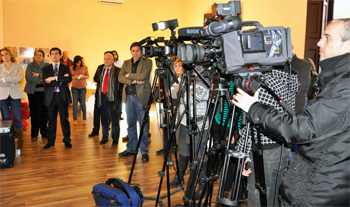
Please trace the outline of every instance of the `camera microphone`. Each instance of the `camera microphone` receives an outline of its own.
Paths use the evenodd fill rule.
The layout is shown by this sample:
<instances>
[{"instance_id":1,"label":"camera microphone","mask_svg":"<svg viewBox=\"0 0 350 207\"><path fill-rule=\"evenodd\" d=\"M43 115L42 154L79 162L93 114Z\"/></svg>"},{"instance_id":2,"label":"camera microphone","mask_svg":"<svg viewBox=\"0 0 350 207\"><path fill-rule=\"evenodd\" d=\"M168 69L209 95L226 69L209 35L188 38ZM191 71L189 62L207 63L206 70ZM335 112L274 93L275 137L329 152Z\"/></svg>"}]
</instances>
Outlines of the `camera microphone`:
<instances>
[{"instance_id":1,"label":"camera microphone","mask_svg":"<svg viewBox=\"0 0 350 207\"><path fill-rule=\"evenodd\" d=\"M182 28L178 30L178 33L179 39L190 40L191 40L191 37L202 37L206 35L203 35L203 27L188 27L186 28Z\"/></svg>"}]
</instances>

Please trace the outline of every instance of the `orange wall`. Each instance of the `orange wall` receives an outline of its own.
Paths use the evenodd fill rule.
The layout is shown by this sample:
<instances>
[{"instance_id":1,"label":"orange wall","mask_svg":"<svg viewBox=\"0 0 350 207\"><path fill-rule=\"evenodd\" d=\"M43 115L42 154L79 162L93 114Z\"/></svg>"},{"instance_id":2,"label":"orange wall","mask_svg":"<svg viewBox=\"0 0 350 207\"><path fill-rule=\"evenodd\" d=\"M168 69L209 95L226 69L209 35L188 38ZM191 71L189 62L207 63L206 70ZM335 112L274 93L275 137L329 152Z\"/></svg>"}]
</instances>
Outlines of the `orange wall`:
<instances>
[{"instance_id":1,"label":"orange wall","mask_svg":"<svg viewBox=\"0 0 350 207\"><path fill-rule=\"evenodd\" d=\"M210 12L212 3L225 3L229 1L199 0L125 0L123 5L101 3L97 0L3 0L3 40L5 46L26 47L45 47L49 48L56 46L69 51L71 60L76 55L83 56L89 69L91 80L97 66L103 62L103 51L117 49L121 60L130 59L129 47L132 42L140 40L148 36L164 36L167 40L170 35L170 30L153 32L151 24L161 20L178 19L180 27L199 26L203 25L203 14ZM304 41L306 22L306 10L307 0L242 0L243 21L256 20L261 22L263 26L282 26L292 28L292 38L295 52L302 58L304 51Z\"/></svg>"}]
</instances>

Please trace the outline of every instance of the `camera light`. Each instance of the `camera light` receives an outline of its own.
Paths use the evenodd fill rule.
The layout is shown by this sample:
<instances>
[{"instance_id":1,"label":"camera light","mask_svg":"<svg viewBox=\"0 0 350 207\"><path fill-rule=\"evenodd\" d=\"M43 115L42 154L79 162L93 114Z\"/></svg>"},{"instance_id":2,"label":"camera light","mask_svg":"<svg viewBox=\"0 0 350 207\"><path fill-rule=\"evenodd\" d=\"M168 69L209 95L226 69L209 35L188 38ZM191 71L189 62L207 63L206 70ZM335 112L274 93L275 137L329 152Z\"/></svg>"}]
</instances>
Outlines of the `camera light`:
<instances>
[{"instance_id":1,"label":"camera light","mask_svg":"<svg viewBox=\"0 0 350 207\"><path fill-rule=\"evenodd\" d=\"M170 30L174 30L177 26L178 28L178 23L177 19L172 19L174 20L163 21L157 22L159 23L154 23L152 24L153 30L153 31L157 31L158 29L161 30L165 30L169 28Z\"/></svg>"},{"instance_id":2,"label":"camera light","mask_svg":"<svg viewBox=\"0 0 350 207\"><path fill-rule=\"evenodd\" d=\"M158 24L158 28L161 30L163 30L167 29L166 23L162 21L161 20Z\"/></svg>"}]
</instances>

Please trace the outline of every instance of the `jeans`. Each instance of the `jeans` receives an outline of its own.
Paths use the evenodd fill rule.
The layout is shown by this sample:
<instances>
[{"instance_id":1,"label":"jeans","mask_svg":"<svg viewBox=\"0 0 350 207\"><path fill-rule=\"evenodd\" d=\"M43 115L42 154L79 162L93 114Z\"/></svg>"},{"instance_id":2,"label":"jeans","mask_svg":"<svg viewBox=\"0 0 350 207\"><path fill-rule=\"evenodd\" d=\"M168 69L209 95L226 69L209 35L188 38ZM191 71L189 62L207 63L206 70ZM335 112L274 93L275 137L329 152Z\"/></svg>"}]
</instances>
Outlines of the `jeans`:
<instances>
[{"instance_id":1,"label":"jeans","mask_svg":"<svg viewBox=\"0 0 350 207\"><path fill-rule=\"evenodd\" d=\"M278 147L273 149L263 150L263 156L265 180L267 196L267 206L279 206L278 200L279 194L279 188L282 182L283 172L287 166L288 159L290 150L284 147ZM252 173L249 175L247 188L249 196L248 197L248 206L260 206L260 197L259 192L255 186L255 174L256 170L254 170L254 161L252 158L252 152L249 157L252 161Z\"/></svg>"},{"instance_id":2,"label":"jeans","mask_svg":"<svg viewBox=\"0 0 350 207\"><path fill-rule=\"evenodd\" d=\"M128 131L129 142L127 144L127 151L131 152L132 151L136 149L137 145L138 138L137 127L137 119L138 117L140 130L142 125L145 114L145 111L137 96L126 95L126 111L127 115ZM148 122L145 122L142 135L140 146L141 154L148 154Z\"/></svg>"},{"instance_id":3,"label":"jeans","mask_svg":"<svg viewBox=\"0 0 350 207\"><path fill-rule=\"evenodd\" d=\"M23 127L21 115L21 99L13 99L9 96L7 99L1 100L0 101L0 105L2 117L4 121L9 121L11 120L10 107L11 107L14 123L16 128L21 128Z\"/></svg>"},{"instance_id":4,"label":"jeans","mask_svg":"<svg viewBox=\"0 0 350 207\"><path fill-rule=\"evenodd\" d=\"M77 110L78 100L80 103L83 114L83 120L86 120L86 103L85 99L86 95L86 88L80 88L82 89L76 88L72 86L71 88L73 99L73 119L76 120L77 120Z\"/></svg>"}]
</instances>

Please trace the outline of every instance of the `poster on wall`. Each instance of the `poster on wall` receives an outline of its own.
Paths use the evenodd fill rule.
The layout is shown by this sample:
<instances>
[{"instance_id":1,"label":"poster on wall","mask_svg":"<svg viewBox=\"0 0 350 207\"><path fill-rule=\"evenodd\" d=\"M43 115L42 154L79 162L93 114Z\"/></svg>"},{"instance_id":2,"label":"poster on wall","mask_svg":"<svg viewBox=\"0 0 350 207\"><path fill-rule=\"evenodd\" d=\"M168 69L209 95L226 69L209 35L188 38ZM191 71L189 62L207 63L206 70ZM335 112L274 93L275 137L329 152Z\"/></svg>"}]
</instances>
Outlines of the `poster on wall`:
<instances>
[{"instance_id":1,"label":"poster on wall","mask_svg":"<svg viewBox=\"0 0 350 207\"><path fill-rule=\"evenodd\" d=\"M19 57L24 58L30 58L34 57L34 48L32 47L20 47L19 50Z\"/></svg>"},{"instance_id":2,"label":"poster on wall","mask_svg":"<svg viewBox=\"0 0 350 207\"><path fill-rule=\"evenodd\" d=\"M27 69L28 64L33 62L33 59L20 59L19 62L22 67L22 69Z\"/></svg>"}]
</instances>

